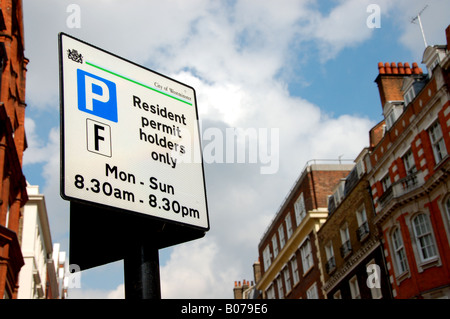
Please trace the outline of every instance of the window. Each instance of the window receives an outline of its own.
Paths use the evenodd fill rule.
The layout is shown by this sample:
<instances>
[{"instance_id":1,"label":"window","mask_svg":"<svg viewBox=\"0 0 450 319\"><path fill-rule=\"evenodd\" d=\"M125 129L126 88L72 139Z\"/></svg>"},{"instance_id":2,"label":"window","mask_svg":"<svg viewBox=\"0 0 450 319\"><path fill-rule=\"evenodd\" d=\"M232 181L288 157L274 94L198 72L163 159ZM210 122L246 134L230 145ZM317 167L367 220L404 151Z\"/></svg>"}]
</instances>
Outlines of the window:
<instances>
[{"instance_id":1,"label":"window","mask_svg":"<svg viewBox=\"0 0 450 319\"><path fill-rule=\"evenodd\" d=\"M309 239L305 241L305 242L301 247L300 249L302 261L303 269L303 273L306 273L313 265L313 258L311 248L310 240Z\"/></svg>"},{"instance_id":2,"label":"window","mask_svg":"<svg viewBox=\"0 0 450 319\"><path fill-rule=\"evenodd\" d=\"M387 115L385 112L386 125L386 129L389 130L394 124L401 115L403 113L403 109L404 107L403 102L387 102L384 108L387 113Z\"/></svg>"},{"instance_id":3,"label":"window","mask_svg":"<svg viewBox=\"0 0 450 319\"><path fill-rule=\"evenodd\" d=\"M284 295L282 279L281 276L278 276L277 280L278 292L278 298L280 299L284 299Z\"/></svg>"},{"instance_id":4,"label":"window","mask_svg":"<svg viewBox=\"0 0 450 319\"><path fill-rule=\"evenodd\" d=\"M407 261L405 251L403 244L403 242L399 228L395 228L393 232L392 233L391 237L394 250L395 262L395 266L398 273L398 275L402 274L407 271Z\"/></svg>"},{"instance_id":5,"label":"window","mask_svg":"<svg viewBox=\"0 0 450 319\"><path fill-rule=\"evenodd\" d=\"M283 248L285 244L285 240L284 229L283 224L281 224L278 229L278 233L280 242L280 249L282 249Z\"/></svg>"},{"instance_id":6,"label":"window","mask_svg":"<svg viewBox=\"0 0 450 319\"><path fill-rule=\"evenodd\" d=\"M405 104L406 105L407 105L414 99L415 95L414 87L411 87L406 93L404 96Z\"/></svg>"},{"instance_id":7,"label":"window","mask_svg":"<svg viewBox=\"0 0 450 319\"><path fill-rule=\"evenodd\" d=\"M273 283L266 292L267 299L275 299L275 294L274 287Z\"/></svg>"},{"instance_id":8,"label":"window","mask_svg":"<svg viewBox=\"0 0 450 319\"><path fill-rule=\"evenodd\" d=\"M265 249L263 251L263 258L264 268L266 272L269 267L270 267L271 263L271 257L270 248L268 244Z\"/></svg>"},{"instance_id":9,"label":"window","mask_svg":"<svg viewBox=\"0 0 450 319\"><path fill-rule=\"evenodd\" d=\"M342 245L340 249L341 255L343 257L345 257L349 255L351 251L352 248L351 247L350 239L348 227L349 226L345 225L340 229L340 233Z\"/></svg>"},{"instance_id":10,"label":"window","mask_svg":"<svg viewBox=\"0 0 450 319\"><path fill-rule=\"evenodd\" d=\"M292 225L291 216L289 212L285 219L286 226L287 232L287 238L288 240L291 236L293 232Z\"/></svg>"},{"instance_id":11,"label":"window","mask_svg":"<svg viewBox=\"0 0 450 319\"><path fill-rule=\"evenodd\" d=\"M366 238L369 233L369 227L368 225L366 213L364 205L356 212L356 215L358 224L357 235L359 240L361 241Z\"/></svg>"},{"instance_id":12,"label":"window","mask_svg":"<svg viewBox=\"0 0 450 319\"><path fill-rule=\"evenodd\" d=\"M275 259L278 254L278 243L276 233L275 233L272 238L272 245L274 256Z\"/></svg>"},{"instance_id":13,"label":"window","mask_svg":"<svg viewBox=\"0 0 450 319\"><path fill-rule=\"evenodd\" d=\"M361 299L358 282L356 276L355 276L351 278L349 282L350 290L352 299Z\"/></svg>"},{"instance_id":14,"label":"window","mask_svg":"<svg viewBox=\"0 0 450 319\"><path fill-rule=\"evenodd\" d=\"M326 259L327 257L326 269L327 273L331 273L336 267L335 259L334 254L332 243L331 240L325 247Z\"/></svg>"},{"instance_id":15,"label":"window","mask_svg":"<svg viewBox=\"0 0 450 319\"><path fill-rule=\"evenodd\" d=\"M298 268L298 264L296 256L294 255L290 262L291 269L293 276L293 283L294 285L298 283L300 279L299 277Z\"/></svg>"},{"instance_id":16,"label":"window","mask_svg":"<svg viewBox=\"0 0 450 319\"><path fill-rule=\"evenodd\" d=\"M306 212L303 194L302 192L294 204L295 215L296 221L296 225L298 226L304 218L306 216Z\"/></svg>"},{"instance_id":17,"label":"window","mask_svg":"<svg viewBox=\"0 0 450 319\"><path fill-rule=\"evenodd\" d=\"M318 295L317 284L318 283L314 283L307 291L307 299L319 299Z\"/></svg>"},{"instance_id":18,"label":"window","mask_svg":"<svg viewBox=\"0 0 450 319\"><path fill-rule=\"evenodd\" d=\"M427 261L437 256L436 249L431 231L431 227L428 218L425 214L422 213L418 215L413 219L414 232L415 234L417 247L422 261Z\"/></svg>"},{"instance_id":19,"label":"window","mask_svg":"<svg viewBox=\"0 0 450 319\"><path fill-rule=\"evenodd\" d=\"M388 172L382 179L381 182L383 188L383 192L385 192L389 189L391 185L391 182L390 177Z\"/></svg>"},{"instance_id":20,"label":"window","mask_svg":"<svg viewBox=\"0 0 450 319\"><path fill-rule=\"evenodd\" d=\"M291 289L291 279L290 275L289 266L288 268L286 264L286 266L283 271L283 274L285 283L286 293L289 293Z\"/></svg>"},{"instance_id":21,"label":"window","mask_svg":"<svg viewBox=\"0 0 450 319\"><path fill-rule=\"evenodd\" d=\"M410 150L402 157L405 168L407 175L413 174L417 172L414 159L413 154L411 150Z\"/></svg>"},{"instance_id":22,"label":"window","mask_svg":"<svg viewBox=\"0 0 450 319\"><path fill-rule=\"evenodd\" d=\"M436 163L438 163L447 155L447 151L445 145L441 128L439 121L436 121L429 129L428 131L432 145L435 159Z\"/></svg>"}]
</instances>

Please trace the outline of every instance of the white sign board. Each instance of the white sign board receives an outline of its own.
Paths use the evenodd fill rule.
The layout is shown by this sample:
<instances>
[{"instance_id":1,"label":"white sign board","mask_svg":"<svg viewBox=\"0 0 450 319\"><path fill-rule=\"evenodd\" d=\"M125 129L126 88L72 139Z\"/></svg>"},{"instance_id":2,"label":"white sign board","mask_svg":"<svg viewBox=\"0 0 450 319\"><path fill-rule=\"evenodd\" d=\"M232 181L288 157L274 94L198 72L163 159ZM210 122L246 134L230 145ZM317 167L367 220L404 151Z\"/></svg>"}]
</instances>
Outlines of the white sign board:
<instances>
[{"instance_id":1,"label":"white sign board","mask_svg":"<svg viewBox=\"0 0 450 319\"><path fill-rule=\"evenodd\" d=\"M62 33L60 39L61 115L61 195L64 199L82 201L134 212L207 230L209 225L195 92L193 88Z\"/></svg>"}]
</instances>

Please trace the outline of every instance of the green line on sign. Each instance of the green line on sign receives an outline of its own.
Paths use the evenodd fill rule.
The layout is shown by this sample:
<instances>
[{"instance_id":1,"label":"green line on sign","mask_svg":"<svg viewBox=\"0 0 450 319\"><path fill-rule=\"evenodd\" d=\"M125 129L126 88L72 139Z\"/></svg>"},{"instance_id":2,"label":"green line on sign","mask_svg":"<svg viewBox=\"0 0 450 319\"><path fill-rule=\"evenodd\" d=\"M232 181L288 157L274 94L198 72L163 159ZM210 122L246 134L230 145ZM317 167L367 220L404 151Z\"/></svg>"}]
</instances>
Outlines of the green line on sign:
<instances>
[{"instance_id":1,"label":"green line on sign","mask_svg":"<svg viewBox=\"0 0 450 319\"><path fill-rule=\"evenodd\" d=\"M106 72L116 76L120 78L124 79L133 83L141 86L161 94L192 106L192 103L185 101L174 96L161 91L149 86L131 79L119 74L91 63L86 61L86 64Z\"/></svg>"}]
</instances>

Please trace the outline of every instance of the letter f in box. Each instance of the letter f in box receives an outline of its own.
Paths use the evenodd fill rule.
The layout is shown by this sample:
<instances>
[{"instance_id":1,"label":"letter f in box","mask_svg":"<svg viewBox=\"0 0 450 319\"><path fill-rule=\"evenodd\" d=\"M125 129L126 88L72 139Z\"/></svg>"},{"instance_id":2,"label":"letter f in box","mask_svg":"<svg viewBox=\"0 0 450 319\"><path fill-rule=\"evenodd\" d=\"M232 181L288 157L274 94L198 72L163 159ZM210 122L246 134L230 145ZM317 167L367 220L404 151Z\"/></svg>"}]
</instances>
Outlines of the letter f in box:
<instances>
[{"instance_id":1,"label":"letter f in box","mask_svg":"<svg viewBox=\"0 0 450 319\"><path fill-rule=\"evenodd\" d=\"M77 69L77 79L78 101L78 109L82 111L114 122L118 122L117 105L116 85L115 83L98 76L79 69Z\"/></svg>"}]
</instances>

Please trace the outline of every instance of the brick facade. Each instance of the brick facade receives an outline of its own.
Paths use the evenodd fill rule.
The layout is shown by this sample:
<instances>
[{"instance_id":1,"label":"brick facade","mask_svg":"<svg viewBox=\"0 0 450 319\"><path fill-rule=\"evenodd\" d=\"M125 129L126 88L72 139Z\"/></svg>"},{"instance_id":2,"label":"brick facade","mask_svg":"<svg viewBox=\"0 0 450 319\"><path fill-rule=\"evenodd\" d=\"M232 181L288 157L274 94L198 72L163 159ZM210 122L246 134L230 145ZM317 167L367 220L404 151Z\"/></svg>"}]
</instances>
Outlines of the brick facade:
<instances>
[{"instance_id":1,"label":"brick facade","mask_svg":"<svg viewBox=\"0 0 450 319\"><path fill-rule=\"evenodd\" d=\"M386 97L388 91L391 97L404 102L403 110L391 127L387 127L383 138L375 143L371 151L371 169L369 176L376 216L374 222L381 231L382 244L394 298L450 298L450 211L450 174L450 96L448 86L450 55L445 46L429 46L424 53L424 61L428 69L428 76L423 76L419 71L401 75L394 75L395 83L391 83L392 75L381 71L377 79L380 91L380 99L383 107L389 103ZM412 90L408 83L419 84L420 90L407 100L406 95ZM391 182L388 188L383 187L383 180L387 173ZM406 164L405 156L410 151L412 155L412 162ZM397 85L400 76L403 82L402 86ZM407 166L415 166L408 171ZM446 28L447 36L450 28Z\"/></svg>"},{"instance_id":2,"label":"brick facade","mask_svg":"<svg viewBox=\"0 0 450 319\"><path fill-rule=\"evenodd\" d=\"M24 56L24 46L22 8L22 2L17 0L6 0L1 2L0 33L0 49L1 71L0 96L0 216L0 298L17 298L17 292L18 274L24 262L19 244L20 236L20 229L21 209L27 200L26 181L21 169L23 153L27 145L25 135L24 123L25 119L25 92L26 66L28 61Z\"/></svg>"}]
</instances>

